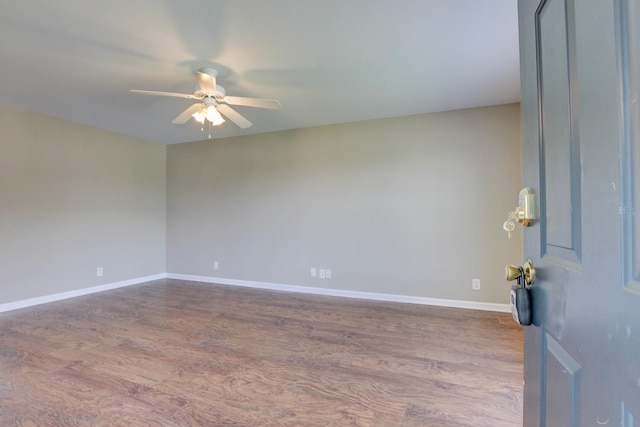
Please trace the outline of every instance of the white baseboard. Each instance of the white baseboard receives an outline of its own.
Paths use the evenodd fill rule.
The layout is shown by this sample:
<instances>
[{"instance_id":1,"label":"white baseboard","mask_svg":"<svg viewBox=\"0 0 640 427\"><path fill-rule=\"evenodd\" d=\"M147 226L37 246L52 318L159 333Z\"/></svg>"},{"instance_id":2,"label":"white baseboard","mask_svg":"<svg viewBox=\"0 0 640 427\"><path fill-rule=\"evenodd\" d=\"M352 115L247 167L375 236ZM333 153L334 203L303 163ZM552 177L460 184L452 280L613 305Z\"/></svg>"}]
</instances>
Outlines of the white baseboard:
<instances>
[{"instance_id":1,"label":"white baseboard","mask_svg":"<svg viewBox=\"0 0 640 427\"><path fill-rule=\"evenodd\" d=\"M0 313L47 303L105 291L165 278L167 277L166 273L132 279L106 284L65 292L38 297L19 301L2 304L0 304Z\"/></svg>"},{"instance_id":2,"label":"white baseboard","mask_svg":"<svg viewBox=\"0 0 640 427\"><path fill-rule=\"evenodd\" d=\"M441 299L389 294L364 292L303 286L279 284L266 282L261 282L202 276L167 273L162 273L156 275L148 276L55 294L48 295L4 304L0 304L0 313L76 297L161 279L168 278L173 279L262 289L340 297L382 301L395 302L468 309L499 312L511 312L510 306L506 304L488 303L469 301Z\"/></svg>"},{"instance_id":3,"label":"white baseboard","mask_svg":"<svg viewBox=\"0 0 640 427\"><path fill-rule=\"evenodd\" d=\"M499 312L511 312L510 305L504 304L430 298L400 295L376 293L342 290L302 286L278 284L265 282L260 282L202 276L167 273L165 278L208 283L226 285L292 292L361 299L437 306Z\"/></svg>"}]
</instances>

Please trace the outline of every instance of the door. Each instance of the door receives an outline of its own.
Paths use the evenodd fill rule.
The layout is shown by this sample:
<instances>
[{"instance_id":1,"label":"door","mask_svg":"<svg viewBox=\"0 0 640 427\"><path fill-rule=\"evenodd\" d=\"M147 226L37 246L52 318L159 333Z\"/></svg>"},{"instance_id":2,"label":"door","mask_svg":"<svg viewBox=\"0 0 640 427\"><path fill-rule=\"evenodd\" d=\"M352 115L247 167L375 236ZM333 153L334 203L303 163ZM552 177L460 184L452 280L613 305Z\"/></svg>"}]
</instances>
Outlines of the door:
<instances>
[{"instance_id":1,"label":"door","mask_svg":"<svg viewBox=\"0 0 640 427\"><path fill-rule=\"evenodd\" d=\"M640 0L519 0L522 93L523 185L533 189L539 218L524 229L525 259L531 260L536 270L536 278L530 290L533 304L533 325L525 327L525 363L524 426L601 426L640 427L640 36Z\"/></svg>"}]
</instances>

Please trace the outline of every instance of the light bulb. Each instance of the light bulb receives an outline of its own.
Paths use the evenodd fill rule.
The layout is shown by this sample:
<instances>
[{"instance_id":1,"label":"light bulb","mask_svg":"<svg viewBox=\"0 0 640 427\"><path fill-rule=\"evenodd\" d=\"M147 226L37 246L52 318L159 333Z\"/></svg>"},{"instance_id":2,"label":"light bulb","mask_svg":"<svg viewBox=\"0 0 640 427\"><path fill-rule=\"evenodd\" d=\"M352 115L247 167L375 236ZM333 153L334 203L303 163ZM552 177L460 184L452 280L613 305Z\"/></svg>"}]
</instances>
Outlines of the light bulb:
<instances>
[{"instance_id":1,"label":"light bulb","mask_svg":"<svg viewBox=\"0 0 640 427\"><path fill-rule=\"evenodd\" d=\"M214 125L214 126L219 125L225 122L224 118L221 115L214 106L208 106L207 109L206 115L206 119Z\"/></svg>"},{"instance_id":2,"label":"light bulb","mask_svg":"<svg viewBox=\"0 0 640 427\"><path fill-rule=\"evenodd\" d=\"M196 112L191 116L195 119L195 120L201 124L204 124L205 118L205 113L201 110Z\"/></svg>"}]
</instances>

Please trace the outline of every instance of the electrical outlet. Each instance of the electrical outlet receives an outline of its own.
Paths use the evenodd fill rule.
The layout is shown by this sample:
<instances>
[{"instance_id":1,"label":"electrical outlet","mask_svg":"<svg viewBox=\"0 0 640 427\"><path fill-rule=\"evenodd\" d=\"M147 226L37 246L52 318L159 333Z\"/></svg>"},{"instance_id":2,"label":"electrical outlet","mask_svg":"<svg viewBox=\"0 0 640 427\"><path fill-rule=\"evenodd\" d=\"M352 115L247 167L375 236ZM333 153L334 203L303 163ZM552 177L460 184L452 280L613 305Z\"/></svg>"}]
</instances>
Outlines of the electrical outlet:
<instances>
[{"instance_id":1,"label":"electrical outlet","mask_svg":"<svg viewBox=\"0 0 640 427\"><path fill-rule=\"evenodd\" d=\"M319 269L319 278L321 279L325 279L326 275L326 273L325 269Z\"/></svg>"},{"instance_id":2,"label":"electrical outlet","mask_svg":"<svg viewBox=\"0 0 640 427\"><path fill-rule=\"evenodd\" d=\"M481 289L481 283L480 279L472 279L472 289L478 291Z\"/></svg>"},{"instance_id":3,"label":"electrical outlet","mask_svg":"<svg viewBox=\"0 0 640 427\"><path fill-rule=\"evenodd\" d=\"M214 270L218 270L219 268L219 263L218 261L214 261L213 265L214 269Z\"/></svg>"},{"instance_id":4,"label":"electrical outlet","mask_svg":"<svg viewBox=\"0 0 640 427\"><path fill-rule=\"evenodd\" d=\"M96 276L98 277L102 277L103 275L103 269L102 267L98 267L96 271Z\"/></svg>"},{"instance_id":5,"label":"electrical outlet","mask_svg":"<svg viewBox=\"0 0 640 427\"><path fill-rule=\"evenodd\" d=\"M325 278L327 279L331 279L331 275L332 273L330 269L325 269Z\"/></svg>"},{"instance_id":6,"label":"electrical outlet","mask_svg":"<svg viewBox=\"0 0 640 427\"><path fill-rule=\"evenodd\" d=\"M316 277L316 268L312 268L311 267L310 272L311 277Z\"/></svg>"}]
</instances>

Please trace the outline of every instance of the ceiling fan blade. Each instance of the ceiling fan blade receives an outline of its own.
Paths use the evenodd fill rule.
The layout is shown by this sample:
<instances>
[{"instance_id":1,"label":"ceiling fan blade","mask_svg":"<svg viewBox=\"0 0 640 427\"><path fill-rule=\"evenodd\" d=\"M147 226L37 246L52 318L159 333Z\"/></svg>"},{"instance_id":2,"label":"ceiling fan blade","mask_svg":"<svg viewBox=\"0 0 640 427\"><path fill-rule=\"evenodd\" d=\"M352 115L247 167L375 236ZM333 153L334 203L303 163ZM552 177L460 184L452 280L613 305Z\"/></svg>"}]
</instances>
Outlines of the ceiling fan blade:
<instances>
[{"instance_id":1,"label":"ceiling fan blade","mask_svg":"<svg viewBox=\"0 0 640 427\"><path fill-rule=\"evenodd\" d=\"M216 80L217 72L213 69L208 69L206 68L199 71L195 71L201 90L207 93L216 93Z\"/></svg>"},{"instance_id":2,"label":"ceiling fan blade","mask_svg":"<svg viewBox=\"0 0 640 427\"><path fill-rule=\"evenodd\" d=\"M173 124L183 124L187 122L192 116L194 113L202 109L202 104L198 103L196 103L189 107L185 110L172 121Z\"/></svg>"},{"instance_id":3,"label":"ceiling fan blade","mask_svg":"<svg viewBox=\"0 0 640 427\"><path fill-rule=\"evenodd\" d=\"M187 94L168 92L151 91L141 90L130 90L131 93L135 93L139 94L150 95L160 96L175 97L190 99L202 99L192 94Z\"/></svg>"},{"instance_id":4,"label":"ceiling fan blade","mask_svg":"<svg viewBox=\"0 0 640 427\"><path fill-rule=\"evenodd\" d=\"M223 101L231 105L236 105L253 107L269 109L279 109L281 106L280 102L276 100L241 97L231 96L225 96Z\"/></svg>"},{"instance_id":5,"label":"ceiling fan blade","mask_svg":"<svg viewBox=\"0 0 640 427\"><path fill-rule=\"evenodd\" d=\"M218 104L217 107L218 111L241 128L245 129L252 126L252 123L233 109L227 105L223 104Z\"/></svg>"}]
</instances>

